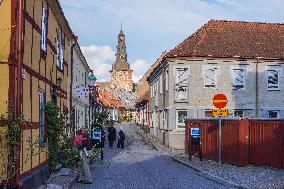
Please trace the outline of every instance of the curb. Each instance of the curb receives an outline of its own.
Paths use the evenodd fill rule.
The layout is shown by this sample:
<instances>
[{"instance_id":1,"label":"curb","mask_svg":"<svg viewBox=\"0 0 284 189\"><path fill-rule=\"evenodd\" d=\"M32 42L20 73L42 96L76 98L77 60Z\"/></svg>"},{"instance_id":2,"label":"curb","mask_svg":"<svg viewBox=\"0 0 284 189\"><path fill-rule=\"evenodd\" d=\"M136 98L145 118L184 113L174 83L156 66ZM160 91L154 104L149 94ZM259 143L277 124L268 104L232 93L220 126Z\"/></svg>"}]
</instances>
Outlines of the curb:
<instances>
[{"instance_id":1,"label":"curb","mask_svg":"<svg viewBox=\"0 0 284 189\"><path fill-rule=\"evenodd\" d=\"M228 186L236 187L240 189L249 189L248 187L241 185L235 183L224 179L224 178L211 174L205 172L189 164L188 163L181 160L175 157L169 156L174 162L178 163L187 167L197 172L198 175L203 177L207 179L223 185Z\"/></svg>"},{"instance_id":2,"label":"curb","mask_svg":"<svg viewBox=\"0 0 284 189\"><path fill-rule=\"evenodd\" d=\"M223 185L225 186L229 186L234 187L241 189L250 189L246 186L245 186L238 184L235 183L224 179L224 178L211 174L205 172L198 168L193 166L188 163L177 158L163 153L165 155L171 158L171 160L182 165L187 167L195 171L200 176L207 179ZM148 143L152 145L155 150L160 151L159 149L154 142L148 139L148 137L142 136L145 134L143 130L137 126L138 132L147 142Z\"/></svg>"}]
</instances>

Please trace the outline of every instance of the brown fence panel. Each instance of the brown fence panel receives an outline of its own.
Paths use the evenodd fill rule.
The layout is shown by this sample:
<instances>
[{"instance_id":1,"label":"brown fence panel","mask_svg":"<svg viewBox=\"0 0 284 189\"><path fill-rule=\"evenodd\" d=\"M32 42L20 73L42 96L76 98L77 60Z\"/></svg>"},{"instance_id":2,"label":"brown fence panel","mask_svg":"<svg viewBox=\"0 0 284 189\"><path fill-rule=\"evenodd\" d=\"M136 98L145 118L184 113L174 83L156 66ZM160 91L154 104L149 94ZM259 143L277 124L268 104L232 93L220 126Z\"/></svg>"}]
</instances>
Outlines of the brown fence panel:
<instances>
[{"instance_id":1,"label":"brown fence panel","mask_svg":"<svg viewBox=\"0 0 284 189\"><path fill-rule=\"evenodd\" d=\"M268 166L279 168L284 168L284 124L283 120L279 121L279 120L275 121L271 120L249 120L250 134L250 163L252 164Z\"/></svg>"},{"instance_id":2,"label":"brown fence panel","mask_svg":"<svg viewBox=\"0 0 284 189\"><path fill-rule=\"evenodd\" d=\"M226 163L238 165L239 144L239 129L240 121L238 120L225 120L223 121L222 122L222 143L221 150L222 148L221 155L221 161Z\"/></svg>"},{"instance_id":3,"label":"brown fence panel","mask_svg":"<svg viewBox=\"0 0 284 189\"><path fill-rule=\"evenodd\" d=\"M216 120L186 120L186 137L185 135L186 141L186 145L185 143L186 148L185 151L187 155L189 152L190 146L190 132L191 124L194 123L198 123L201 125L202 147L202 151L203 157L204 159L217 160L218 156L218 130L218 121ZM194 148L193 150L196 156L197 149Z\"/></svg>"},{"instance_id":4,"label":"brown fence panel","mask_svg":"<svg viewBox=\"0 0 284 189\"><path fill-rule=\"evenodd\" d=\"M248 151L248 120L244 119L245 120L222 120L222 134L221 161L227 163L239 166L244 166L248 164L248 156L249 158Z\"/></svg>"}]
</instances>

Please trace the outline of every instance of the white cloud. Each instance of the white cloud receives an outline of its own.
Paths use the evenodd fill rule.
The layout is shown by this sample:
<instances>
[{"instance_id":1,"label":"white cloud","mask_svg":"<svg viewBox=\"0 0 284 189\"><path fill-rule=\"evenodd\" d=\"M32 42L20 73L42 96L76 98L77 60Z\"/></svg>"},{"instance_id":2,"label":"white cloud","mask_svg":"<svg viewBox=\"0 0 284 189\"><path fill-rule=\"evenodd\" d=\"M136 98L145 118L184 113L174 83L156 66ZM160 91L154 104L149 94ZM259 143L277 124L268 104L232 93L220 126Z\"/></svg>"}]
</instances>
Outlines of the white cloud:
<instances>
[{"instance_id":1,"label":"white cloud","mask_svg":"<svg viewBox=\"0 0 284 189\"><path fill-rule=\"evenodd\" d=\"M98 78L98 81L108 81L109 79L109 72L111 68L111 64L115 61L115 52L108 46L102 46L102 47L94 45L93 45L85 47L86 46L82 46L81 48L83 53L91 69L95 70L94 71L95 76Z\"/></svg>"},{"instance_id":2,"label":"white cloud","mask_svg":"<svg viewBox=\"0 0 284 189\"><path fill-rule=\"evenodd\" d=\"M146 72L148 67L147 62L145 60L137 59L137 61L136 59L132 65L131 63L131 68L133 71L133 81L136 83L141 79Z\"/></svg>"},{"instance_id":3,"label":"white cloud","mask_svg":"<svg viewBox=\"0 0 284 189\"><path fill-rule=\"evenodd\" d=\"M138 74L139 75L133 74L133 81L134 83L138 83L138 82L143 76L144 75Z\"/></svg>"},{"instance_id":4,"label":"white cloud","mask_svg":"<svg viewBox=\"0 0 284 189\"><path fill-rule=\"evenodd\" d=\"M111 70L111 64L114 63L115 59L115 52L108 46L100 46L93 45L89 46L82 46L81 48L84 55L91 69L93 69L95 75L98 79L98 81L109 81L109 77L110 75L109 71ZM131 64L131 68L133 71L133 82L137 82L142 78L148 67L147 63L145 60L137 59Z\"/></svg>"}]
</instances>

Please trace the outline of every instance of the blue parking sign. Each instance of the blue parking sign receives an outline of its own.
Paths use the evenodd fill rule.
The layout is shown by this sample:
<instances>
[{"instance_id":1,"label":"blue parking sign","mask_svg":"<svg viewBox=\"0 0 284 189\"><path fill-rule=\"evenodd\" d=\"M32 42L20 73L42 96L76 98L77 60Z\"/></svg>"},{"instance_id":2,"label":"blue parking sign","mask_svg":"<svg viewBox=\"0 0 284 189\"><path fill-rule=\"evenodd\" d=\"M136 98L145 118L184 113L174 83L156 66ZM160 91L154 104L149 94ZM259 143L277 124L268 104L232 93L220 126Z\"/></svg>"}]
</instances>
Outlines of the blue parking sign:
<instances>
[{"instance_id":1,"label":"blue parking sign","mask_svg":"<svg viewBox=\"0 0 284 189\"><path fill-rule=\"evenodd\" d=\"M96 139L101 140L101 132L99 131L95 131L94 133L93 131L92 139Z\"/></svg>"},{"instance_id":2,"label":"blue parking sign","mask_svg":"<svg viewBox=\"0 0 284 189\"><path fill-rule=\"evenodd\" d=\"M189 133L193 136L200 136L200 128L191 128L191 133Z\"/></svg>"}]
</instances>

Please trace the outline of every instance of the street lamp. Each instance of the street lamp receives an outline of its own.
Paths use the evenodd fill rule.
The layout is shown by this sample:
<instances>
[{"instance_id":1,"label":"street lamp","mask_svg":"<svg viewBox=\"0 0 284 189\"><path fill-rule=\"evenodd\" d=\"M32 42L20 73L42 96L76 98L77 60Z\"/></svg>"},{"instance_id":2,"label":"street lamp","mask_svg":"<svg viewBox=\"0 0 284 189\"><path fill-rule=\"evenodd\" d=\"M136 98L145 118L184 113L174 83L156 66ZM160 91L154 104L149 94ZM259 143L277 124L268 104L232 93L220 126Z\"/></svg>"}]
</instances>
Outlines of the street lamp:
<instances>
[{"instance_id":1,"label":"street lamp","mask_svg":"<svg viewBox=\"0 0 284 189\"><path fill-rule=\"evenodd\" d=\"M62 77L61 79L60 77L56 79L56 85L54 86L53 87L51 94L52 98L52 102L56 104L57 102L57 90L61 88L60 87L62 83Z\"/></svg>"},{"instance_id":2,"label":"street lamp","mask_svg":"<svg viewBox=\"0 0 284 189\"><path fill-rule=\"evenodd\" d=\"M94 70L91 70L91 74L88 76L89 84L90 89L94 87L97 80L97 79L94 74L93 71Z\"/></svg>"}]
</instances>

